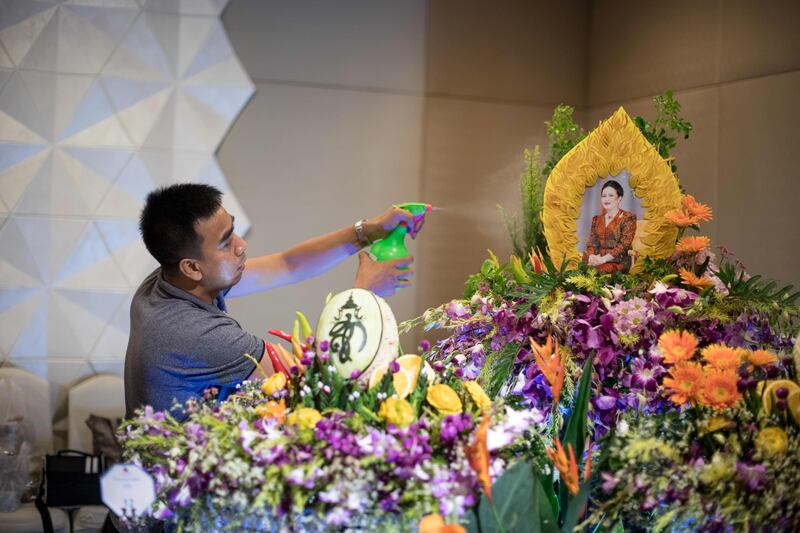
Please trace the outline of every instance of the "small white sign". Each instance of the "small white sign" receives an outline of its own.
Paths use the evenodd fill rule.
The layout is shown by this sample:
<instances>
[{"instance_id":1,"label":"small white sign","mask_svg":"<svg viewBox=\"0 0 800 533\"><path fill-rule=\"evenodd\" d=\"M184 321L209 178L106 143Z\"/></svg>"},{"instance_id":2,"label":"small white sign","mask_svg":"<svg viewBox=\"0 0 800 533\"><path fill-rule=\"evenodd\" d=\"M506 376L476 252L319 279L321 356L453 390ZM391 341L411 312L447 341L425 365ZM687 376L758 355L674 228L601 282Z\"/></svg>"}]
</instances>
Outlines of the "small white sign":
<instances>
[{"instance_id":1,"label":"small white sign","mask_svg":"<svg viewBox=\"0 0 800 533\"><path fill-rule=\"evenodd\" d=\"M102 501L118 516L125 517L143 516L149 514L151 504L155 499L155 488L153 478L139 466L128 464L116 464L107 471L100 480Z\"/></svg>"}]
</instances>

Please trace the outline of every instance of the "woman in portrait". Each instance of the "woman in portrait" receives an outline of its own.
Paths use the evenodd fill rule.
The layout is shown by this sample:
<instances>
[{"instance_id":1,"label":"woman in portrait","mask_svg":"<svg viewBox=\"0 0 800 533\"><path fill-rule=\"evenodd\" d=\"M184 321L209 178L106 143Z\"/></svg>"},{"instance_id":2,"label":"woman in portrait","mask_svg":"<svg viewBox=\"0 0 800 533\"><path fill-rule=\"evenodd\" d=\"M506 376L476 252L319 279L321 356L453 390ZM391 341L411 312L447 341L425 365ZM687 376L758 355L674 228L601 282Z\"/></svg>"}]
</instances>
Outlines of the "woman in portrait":
<instances>
[{"instance_id":1,"label":"woman in portrait","mask_svg":"<svg viewBox=\"0 0 800 533\"><path fill-rule=\"evenodd\" d=\"M631 258L628 253L636 232L636 216L632 213L619 208L624 194L624 188L615 180L610 180L603 185L601 192L601 204L604 212L592 218L591 231L583 261L604 273L619 272L627 273L631 265Z\"/></svg>"}]
</instances>

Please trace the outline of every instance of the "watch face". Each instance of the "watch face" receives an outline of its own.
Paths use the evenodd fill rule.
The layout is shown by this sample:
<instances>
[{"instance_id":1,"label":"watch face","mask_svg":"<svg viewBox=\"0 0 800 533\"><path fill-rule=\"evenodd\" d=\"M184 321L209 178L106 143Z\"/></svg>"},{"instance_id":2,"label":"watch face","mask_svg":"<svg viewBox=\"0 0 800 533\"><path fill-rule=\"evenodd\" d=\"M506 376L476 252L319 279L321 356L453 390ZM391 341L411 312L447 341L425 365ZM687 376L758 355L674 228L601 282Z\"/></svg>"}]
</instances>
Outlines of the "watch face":
<instances>
[{"instance_id":1,"label":"watch face","mask_svg":"<svg viewBox=\"0 0 800 533\"><path fill-rule=\"evenodd\" d=\"M368 369L393 359L397 354L399 339L396 321L391 310L386 302L372 292L362 289L351 289L333 296L323 309L318 324L316 337L319 342L328 341L330 358L338 373L344 377L368 375Z\"/></svg>"}]
</instances>

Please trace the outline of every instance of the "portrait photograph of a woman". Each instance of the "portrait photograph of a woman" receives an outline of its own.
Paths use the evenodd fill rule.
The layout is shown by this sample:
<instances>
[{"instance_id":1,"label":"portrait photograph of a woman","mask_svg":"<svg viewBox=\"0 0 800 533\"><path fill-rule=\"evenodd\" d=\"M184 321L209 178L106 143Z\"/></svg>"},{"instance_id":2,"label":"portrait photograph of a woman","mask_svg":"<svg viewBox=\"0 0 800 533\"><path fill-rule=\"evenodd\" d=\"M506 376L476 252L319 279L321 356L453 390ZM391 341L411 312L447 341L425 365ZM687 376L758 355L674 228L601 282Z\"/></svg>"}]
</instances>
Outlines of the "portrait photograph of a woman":
<instances>
[{"instance_id":1,"label":"portrait photograph of a woman","mask_svg":"<svg viewBox=\"0 0 800 533\"><path fill-rule=\"evenodd\" d=\"M640 202L633 195L628 183L629 175L624 171L618 176L598 181L594 187L587 189L579 221L579 238L583 261L603 273L621 272L625 273L629 272L633 259L631 252L637 229L637 211L641 211Z\"/></svg>"}]
</instances>

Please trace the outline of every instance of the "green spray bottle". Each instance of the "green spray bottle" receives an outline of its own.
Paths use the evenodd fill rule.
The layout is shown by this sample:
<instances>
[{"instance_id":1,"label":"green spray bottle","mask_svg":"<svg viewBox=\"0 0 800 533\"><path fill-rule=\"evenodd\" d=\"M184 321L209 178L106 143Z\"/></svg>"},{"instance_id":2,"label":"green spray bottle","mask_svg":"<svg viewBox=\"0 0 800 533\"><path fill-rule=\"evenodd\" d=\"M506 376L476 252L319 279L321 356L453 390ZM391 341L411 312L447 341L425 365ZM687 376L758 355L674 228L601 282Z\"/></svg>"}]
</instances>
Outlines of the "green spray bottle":
<instances>
[{"instance_id":1,"label":"green spray bottle","mask_svg":"<svg viewBox=\"0 0 800 533\"><path fill-rule=\"evenodd\" d=\"M405 222L401 222L398 226L393 229L385 238L375 242L370 248L370 252L376 261L385 261L407 257L409 253L405 243L405 237L409 230L408 226ZM412 224L415 224L427 214L432 208L430 204L420 203L404 203L393 206L412 212L413 218Z\"/></svg>"}]
</instances>

